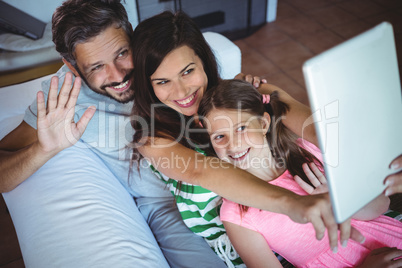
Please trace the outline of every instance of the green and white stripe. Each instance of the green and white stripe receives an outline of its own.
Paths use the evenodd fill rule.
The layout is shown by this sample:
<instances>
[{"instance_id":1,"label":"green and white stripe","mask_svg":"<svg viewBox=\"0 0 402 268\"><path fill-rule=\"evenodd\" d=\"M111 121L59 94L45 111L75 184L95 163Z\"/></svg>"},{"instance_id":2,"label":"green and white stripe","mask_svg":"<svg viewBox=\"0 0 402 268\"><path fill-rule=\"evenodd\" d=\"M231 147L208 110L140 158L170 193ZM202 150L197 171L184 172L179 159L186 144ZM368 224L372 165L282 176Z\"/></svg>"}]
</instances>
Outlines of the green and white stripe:
<instances>
[{"instance_id":1,"label":"green and white stripe","mask_svg":"<svg viewBox=\"0 0 402 268\"><path fill-rule=\"evenodd\" d=\"M156 175L167 184L167 186L171 192L175 197L177 205L186 226L197 235L202 236L222 260L226 263L228 267L245 267L245 266L231 244L227 236L222 222L219 217L219 212L222 202L222 198L213 192L208 190L203 187L182 182L179 190L179 186L178 181L168 178L150 165L151 168Z\"/></svg>"}]
</instances>

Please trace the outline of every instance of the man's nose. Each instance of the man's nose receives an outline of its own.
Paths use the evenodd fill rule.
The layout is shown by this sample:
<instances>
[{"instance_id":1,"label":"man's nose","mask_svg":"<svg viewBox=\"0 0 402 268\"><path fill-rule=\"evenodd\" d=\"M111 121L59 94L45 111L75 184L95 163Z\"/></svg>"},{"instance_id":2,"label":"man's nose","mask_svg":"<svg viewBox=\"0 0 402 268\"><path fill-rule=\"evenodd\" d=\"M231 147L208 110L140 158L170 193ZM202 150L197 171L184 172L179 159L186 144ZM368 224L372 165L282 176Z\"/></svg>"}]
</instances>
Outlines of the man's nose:
<instances>
[{"instance_id":1,"label":"man's nose","mask_svg":"<svg viewBox=\"0 0 402 268\"><path fill-rule=\"evenodd\" d=\"M109 79L107 79L111 82L115 82L119 83L124 81L123 80L126 75L126 73L124 69L117 65L113 64L108 67L108 75Z\"/></svg>"}]
</instances>

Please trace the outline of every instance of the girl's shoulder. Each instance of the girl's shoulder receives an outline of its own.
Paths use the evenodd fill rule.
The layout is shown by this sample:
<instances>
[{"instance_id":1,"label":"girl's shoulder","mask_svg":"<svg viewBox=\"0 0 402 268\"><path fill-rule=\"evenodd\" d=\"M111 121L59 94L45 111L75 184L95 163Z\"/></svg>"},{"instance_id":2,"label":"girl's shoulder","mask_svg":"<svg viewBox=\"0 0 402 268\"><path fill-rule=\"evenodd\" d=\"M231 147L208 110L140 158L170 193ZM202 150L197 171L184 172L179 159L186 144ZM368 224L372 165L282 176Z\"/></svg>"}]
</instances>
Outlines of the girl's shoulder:
<instances>
[{"instance_id":1,"label":"girl's shoulder","mask_svg":"<svg viewBox=\"0 0 402 268\"><path fill-rule=\"evenodd\" d=\"M302 148L306 150L312 154L318 159L322 162L323 161L322 154L321 150L315 145L312 143L304 139L300 138L299 137L296 141L298 145Z\"/></svg>"}]
</instances>

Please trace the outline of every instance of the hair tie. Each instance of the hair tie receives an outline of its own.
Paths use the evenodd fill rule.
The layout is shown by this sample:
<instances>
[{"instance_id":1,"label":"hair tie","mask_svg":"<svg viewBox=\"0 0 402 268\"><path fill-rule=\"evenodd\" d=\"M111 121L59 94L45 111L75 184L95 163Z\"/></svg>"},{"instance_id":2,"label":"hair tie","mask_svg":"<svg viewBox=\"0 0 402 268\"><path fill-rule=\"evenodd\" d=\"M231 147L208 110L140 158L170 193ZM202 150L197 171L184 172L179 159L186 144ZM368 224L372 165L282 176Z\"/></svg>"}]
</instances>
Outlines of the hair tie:
<instances>
[{"instance_id":1,"label":"hair tie","mask_svg":"<svg viewBox=\"0 0 402 268\"><path fill-rule=\"evenodd\" d=\"M264 104L268 104L270 101L270 95L268 94L262 94L262 100Z\"/></svg>"}]
</instances>

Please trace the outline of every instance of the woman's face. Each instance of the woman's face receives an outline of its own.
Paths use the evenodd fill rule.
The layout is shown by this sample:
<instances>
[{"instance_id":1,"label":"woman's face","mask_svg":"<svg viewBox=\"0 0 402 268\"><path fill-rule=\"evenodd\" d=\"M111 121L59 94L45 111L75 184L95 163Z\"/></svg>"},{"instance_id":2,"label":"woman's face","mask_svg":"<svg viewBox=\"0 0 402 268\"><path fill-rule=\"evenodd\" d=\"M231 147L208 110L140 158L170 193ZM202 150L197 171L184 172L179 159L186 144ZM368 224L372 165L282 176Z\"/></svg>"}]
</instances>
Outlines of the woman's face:
<instances>
[{"instance_id":1,"label":"woman's face","mask_svg":"<svg viewBox=\"0 0 402 268\"><path fill-rule=\"evenodd\" d=\"M202 61L189 46L182 46L170 52L163 60L155 72L151 76L150 78L155 94L161 102L168 106L185 115L191 116L197 113L198 107L204 93L207 87L208 79L204 70Z\"/></svg>"},{"instance_id":2,"label":"woman's face","mask_svg":"<svg viewBox=\"0 0 402 268\"><path fill-rule=\"evenodd\" d=\"M262 118L240 110L214 109L205 117L206 127L213 147L218 157L223 160L229 162L238 167L247 170L254 167L259 168L269 153L267 141L265 135L269 127L270 116L265 112Z\"/></svg>"}]
</instances>

